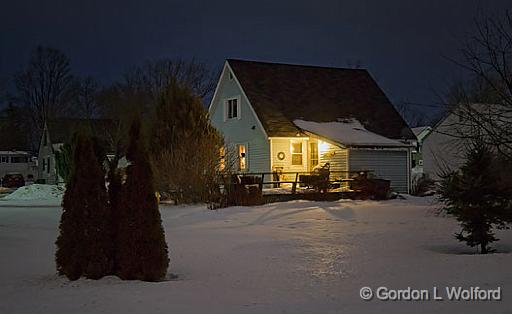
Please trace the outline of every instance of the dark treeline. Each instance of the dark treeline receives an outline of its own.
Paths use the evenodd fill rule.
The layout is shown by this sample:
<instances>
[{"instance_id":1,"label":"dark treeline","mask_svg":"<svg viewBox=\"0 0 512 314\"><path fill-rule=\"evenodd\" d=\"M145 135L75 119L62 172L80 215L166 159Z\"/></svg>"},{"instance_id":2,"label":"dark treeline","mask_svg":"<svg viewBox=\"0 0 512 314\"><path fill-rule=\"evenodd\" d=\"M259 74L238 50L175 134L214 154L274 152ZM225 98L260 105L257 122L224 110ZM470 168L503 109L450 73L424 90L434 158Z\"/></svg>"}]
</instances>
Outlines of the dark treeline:
<instances>
[{"instance_id":1,"label":"dark treeline","mask_svg":"<svg viewBox=\"0 0 512 314\"><path fill-rule=\"evenodd\" d=\"M187 88L204 103L213 94L218 73L203 63L194 59L185 59L179 58L148 61L140 65L129 67L116 82L106 85L100 85L94 77L77 75L73 70L72 61L61 51L52 47L38 46L32 50L25 66L14 75L0 82L0 102L4 108L0 113L1 120L0 130L10 130L11 137L2 139L0 144L5 147L37 151L41 131L48 120L62 118L81 118L85 119L102 118L119 120L135 114L144 114L145 120L150 119L155 111L157 101L169 84L174 81Z\"/></svg>"},{"instance_id":2,"label":"dark treeline","mask_svg":"<svg viewBox=\"0 0 512 314\"><path fill-rule=\"evenodd\" d=\"M212 96L219 73L211 69L207 65L196 60L179 58L154 60L129 68L116 82L103 86L91 77L84 77L74 74L71 61L64 53L54 48L38 46L32 52L26 66L11 78L12 91L3 93L3 98L8 104L0 114L0 131L11 136L0 139L0 145L6 149L22 149L37 153L42 131L46 122L58 119L108 120L108 133L106 145L115 156L113 163L117 166L119 160L126 156L129 128L134 118L142 120L141 132L153 167L157 184L156 188L161 192L179 191L181 201L202 201L208 198L222 139L218 133L210 124L205 102ZM58 153L58 161L71 160L72 143L65 143L64 150ZM68 177L70 163L59 163L57 168L63 178ZM182 167L186 163L194 162L195 167Z\"/></svg>"}]
</instances>

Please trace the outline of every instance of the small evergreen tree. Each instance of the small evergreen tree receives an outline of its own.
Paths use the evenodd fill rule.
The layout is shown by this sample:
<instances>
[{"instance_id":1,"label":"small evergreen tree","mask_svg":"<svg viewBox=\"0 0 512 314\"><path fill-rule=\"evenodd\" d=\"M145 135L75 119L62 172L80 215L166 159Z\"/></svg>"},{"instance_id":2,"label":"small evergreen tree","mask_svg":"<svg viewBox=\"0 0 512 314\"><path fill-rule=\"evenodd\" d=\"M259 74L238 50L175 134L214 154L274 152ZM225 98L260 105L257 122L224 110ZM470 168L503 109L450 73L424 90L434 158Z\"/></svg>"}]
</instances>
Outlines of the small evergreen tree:
<instances>
[{"instance_id":1,"label":"small evergreen tree","mask_svg":"<svg viewBox=\"0 0 512 314\"><path fill-rule=\"evenodd\" d=\"M493 242L498 241L492 229L506 229L512 220L511 214L510 187L501 182L503 177L500 172L509 171L498 166L495 155L487 146L475 142L468 151L465 163L459 171L448 173L442 176L443 179L439 191L441 195L440 199L444 204L442 210L451 215L455 216L463 229L455 236L460 241L466 242L470 247L479 246L482 254L494 251L488 246Z\"/></svg>"},{"instance_id":2,"label":"small evergreen tree","mask_svg":"<svg viewBox=\"0 0 512 314\"><path fill-rule=\"evenodd\" d=\"M143 141L141 134L141 123L137 118L132 125L130 132L130 141L126 156L130 163L127 169L127 177L126 182L123 186L121 196L121 202L117 216L119 220L117 240L117 247L116 257L119 277L126 280L135 280L156 281L162 279L166 274L169 261L168 256L168 251L154 187L152 170Z\"/></svg>"},{"instance_id":3,"label":"small evergreen tree","mask_svg":"<svg viewBox=\"0 0 512 314\"><path fill-rule=\"evenodd\" d=\"M65 275L71 280L75 280L82 276L92 279L98 279L112 272L112 235L110 229L110 213L103 171L95 153L93 142L90 138L83 135L78 135L74 149L70 178L63 199L63 211L59 228L60 232L57 240L56 263L59 274Z\"/></svg>"}]
</instances>

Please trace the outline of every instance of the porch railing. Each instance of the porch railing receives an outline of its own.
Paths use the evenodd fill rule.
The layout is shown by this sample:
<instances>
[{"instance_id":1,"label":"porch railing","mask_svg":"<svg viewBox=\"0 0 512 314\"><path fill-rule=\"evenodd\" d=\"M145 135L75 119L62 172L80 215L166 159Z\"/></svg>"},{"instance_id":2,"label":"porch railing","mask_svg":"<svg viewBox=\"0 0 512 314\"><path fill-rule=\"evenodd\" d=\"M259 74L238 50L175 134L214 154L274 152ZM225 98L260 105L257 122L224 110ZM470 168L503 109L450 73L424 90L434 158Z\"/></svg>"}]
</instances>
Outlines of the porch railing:
<instances>
[{"instance_id":1,"label":"porch railing","mask_svg":"<svg viewBox=\"0 0 512 314\"><path fill-rule=\"evenodd\" d=\"M320 173L316 171L310 172L291 172L287 171L261 172L246 172L226 174L225 177L230 177L237 176L241 181L231 184L250 185L258 185L259 190L263 191L264 186L271 185L275 187L280 187L281 184L292 184L291 193L294 194L297 192L297 185L303 184L308 186L318 184L329 187L335 184L350 184L355 176L366 176L374 170L348 171L337 171L331 170L323 173ZM244 180L244 178L249 178L253 178L253 180Z\"/></svg>"}]
</instances>

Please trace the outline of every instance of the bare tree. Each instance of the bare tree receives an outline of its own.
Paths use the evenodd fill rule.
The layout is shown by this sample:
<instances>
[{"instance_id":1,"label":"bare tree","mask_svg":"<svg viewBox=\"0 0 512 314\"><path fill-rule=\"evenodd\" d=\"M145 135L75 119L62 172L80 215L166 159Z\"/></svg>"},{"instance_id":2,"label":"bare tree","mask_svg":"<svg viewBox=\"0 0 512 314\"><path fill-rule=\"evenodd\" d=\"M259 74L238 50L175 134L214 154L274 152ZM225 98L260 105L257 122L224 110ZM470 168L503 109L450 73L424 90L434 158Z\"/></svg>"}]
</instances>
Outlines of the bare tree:
<instances>
[{"instance_id":1,"label":"bare tree","mask_svg":"<svg viewBox=\"0 0 512 314\"><path fill-rule=\"evenodd\" d=\"M79 115L87 119L91 119L97 117L99 113L99 107L97 103L97 95L99 88L97 82L91 77L85 77L87 78L80 79L76 81L76 103Z\"/></svg>"},{"instance_id":2,"label":"bare tree","mask_svg":"<svg viewBox=\"0 0 512 314\"><path fill-rule=\"evenodd\" d=\"M406 101L403 101L398 103L395 107L402 117L411 128L423 126L428 125L430 121L425 115L420 113L415 107L413 103L410 103Z\"/></svg>"},{"instance_id":3,"label":"bare tree","mask_svg":"<svg viewBox=\"0 0 512 314\"><path fill-rule=\"evenodd\" d=\"M178 58L173 59L164 59L148 62L141 66L133 68L124 75L125 85L130 86L136 89L143 89L151 92L152 96L158 98L166 90L170 83L176 81L191 89L194 94L204 100L210 96L214 91L217 78L216 72L209 69L207 65L194 59L188 60Z\"/></svg>"},{"instance_id":4,"label":"bare tree","mask_svg":"<svg viewBox=\"0 0 512 314\"><path fill-rule=\"evenodd\" d=\"M13 98L14 102L18 105L26 108L30 115L31 123L36 127L37 131L41 130L46 120L60 115L67 111L72 102L73 94L72 88L73 84L73 76L71 75L69 58L60 51L52 48L39 46L32 52L28 66L20 73L16 75L14 80L16 92Z\"/></svg>"},{"instance_id":5,"label":"bare tree","mask_svg":"<svg viewBox=\"0 0 512 314\"><path fill-rule=\"evenodd\" d=\"M467 42L461 50L462 59L453 61L471 74L473 78L469 82L461 83L453 87L450 96L449 102L456 105L448 109L460 117L459 133L457 136L468 139L477 139L493 147L503 156L512 159L512 18L511 11L506 11L501 17L497 18L483 14L476 18L474 23L476 32Z\"/></svg>"}]
</instances>

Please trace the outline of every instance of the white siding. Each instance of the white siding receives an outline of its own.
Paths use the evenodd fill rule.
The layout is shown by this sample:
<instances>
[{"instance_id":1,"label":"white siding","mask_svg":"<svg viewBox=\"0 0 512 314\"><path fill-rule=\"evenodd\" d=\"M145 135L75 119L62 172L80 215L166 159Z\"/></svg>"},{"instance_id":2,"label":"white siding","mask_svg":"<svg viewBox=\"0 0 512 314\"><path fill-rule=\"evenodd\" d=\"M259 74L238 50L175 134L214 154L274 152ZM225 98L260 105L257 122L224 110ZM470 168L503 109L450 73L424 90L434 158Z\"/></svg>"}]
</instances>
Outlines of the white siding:
<instances>
[{"instance_id":1,"label":"white siding","mask_svg":"<svg viewBox=\"0 0 512 314\"><path fill-rule=\"evenodd\" d=\"M243 144L247 145L247 172L270 172L270 148L269 141L257 118L240 88L235 78L229 78L229 68L225 67L224 73L220 79L218 87L215 95L210 106L210 118L213 126L217 128L223 135L228 146L239 144ZM224 104L225 100L231 98L236 98L240 99L240 119L225 119Z\"/></svg>"},{"instance_id":2,"label":"white siding","mask_svg":"<svg viewBox=\"0 0 512 314\"><path fill-rule=\"evenodd\" d=\"M372 170L374 175L379 178L385 179L391 181L391 188L396 191L402 193L408 193L410 169L408 154L408 151L404 150L378 150L350 149L348 158L350 171Z\"/></svg>"},{"instance_id":3,"label":"white siding","mask_svg":"<svg viewBox=\"0 0 512 314\"><path fill-rule=\"evenodd\" d=\"M423 173L434 179L439 179L440 175L445 171L458 169L464 162L464 149L465 141L455 136L457 132L457 115L451 114L436 127L423 141L422 145Z\"/></svg>"},{"instance_id":4,"label":"white siding","mask_svg":"<svg viewBox=\"0 0 512 314\"><path fill-rule=\"evenodd\" d=\"M51 136L46 127L43 131L38 155L38 180L43 180L47 184L57 184L58 180L56 172L55 157L51 140ZM46 142L44 140L44 136L48 136ZM50 165L48 169L48 167L48 160ZM43 170L43 165L45 166Z\"/></svg>"},{"instance_id":5,"label":"white siding","mask_svg":"<svg viewBox=\"0 0 512 314\"><path fill-rule=\"evenodd\" d=\"M325 143L327 149L324 151L319 150L319 165L322 166L329 161L330 167L331 172L332 170L331 179L342 178L347 178L348 163L348 150L335 145L329 143Z\"/></svg>"},{"instance_id":6,"label":"white siding","mask_svg":"<svg viewBox=\"0 0 512 314\"><path fill-rule=\"evenodd\" d=\"M309 143L306 139L284 138L271 138L272 166L272 170L281 168L285 172L309 172L308 163L308 153L309 155L308 144ZM292 150L291 148L292 142L300 142L302 145L302 165L292 165ZM289 175L285 176L286 180L293 180L295 177L295 175ZM284 153L285 158L283 160L279 160L278 155L280 153Z\"/></svg>"}]
</instances>

